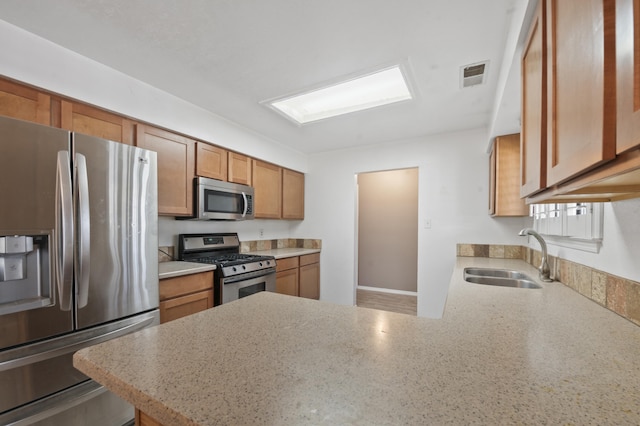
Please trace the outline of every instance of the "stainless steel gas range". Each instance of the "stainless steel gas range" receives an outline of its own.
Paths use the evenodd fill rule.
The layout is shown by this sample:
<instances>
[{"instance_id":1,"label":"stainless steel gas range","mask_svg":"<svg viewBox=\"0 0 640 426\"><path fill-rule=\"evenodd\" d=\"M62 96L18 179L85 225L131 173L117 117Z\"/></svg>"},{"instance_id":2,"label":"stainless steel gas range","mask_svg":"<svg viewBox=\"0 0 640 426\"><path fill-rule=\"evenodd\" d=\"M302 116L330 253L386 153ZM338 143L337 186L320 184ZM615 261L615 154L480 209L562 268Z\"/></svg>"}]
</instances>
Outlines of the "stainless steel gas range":
<instances>
[{"instance_id":1,"label":"stainless steel gas range","mask_svg":"<svg viewBox=\"0 0 640 426\"><path fill-rule=\"evenodd\" d=\"M276 292L276 259L272 256L261 256L239 253L240 243L236 233L214 233L210 234L178 234L178 259L191 262L215 264L217 268L214 274L214 305L227 303L260 291L267 291Z\"/></svg>"}]
</instances>

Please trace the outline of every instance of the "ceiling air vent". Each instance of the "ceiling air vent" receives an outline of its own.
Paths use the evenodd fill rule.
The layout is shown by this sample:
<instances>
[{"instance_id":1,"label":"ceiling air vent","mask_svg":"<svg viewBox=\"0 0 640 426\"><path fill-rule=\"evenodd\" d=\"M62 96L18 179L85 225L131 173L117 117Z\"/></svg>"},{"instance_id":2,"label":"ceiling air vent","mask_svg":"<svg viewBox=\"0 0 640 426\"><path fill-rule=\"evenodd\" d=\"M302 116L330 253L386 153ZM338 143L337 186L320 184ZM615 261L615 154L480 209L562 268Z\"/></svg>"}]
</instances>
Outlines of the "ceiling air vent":
<instances>
[{"instance_id":1,"label":"ceiling air vent","mask_svg":"<svg viewBox=\"0 0 640 426\"><path fill-rule=\"evenodd\" d=\"M465 88L482 84L486 81L486 73L488 65L488 60L480 63L472 64L461 67L461 88Z\"/></svg>"}]
</instances>

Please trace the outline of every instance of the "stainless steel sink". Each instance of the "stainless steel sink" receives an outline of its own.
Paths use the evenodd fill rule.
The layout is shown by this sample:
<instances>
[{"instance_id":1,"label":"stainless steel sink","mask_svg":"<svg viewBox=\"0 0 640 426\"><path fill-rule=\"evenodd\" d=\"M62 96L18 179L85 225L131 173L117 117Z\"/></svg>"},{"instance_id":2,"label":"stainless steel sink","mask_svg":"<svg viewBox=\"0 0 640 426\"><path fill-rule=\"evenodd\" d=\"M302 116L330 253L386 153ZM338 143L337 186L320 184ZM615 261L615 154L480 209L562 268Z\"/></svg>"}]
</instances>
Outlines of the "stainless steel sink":
<instances>
[{"instance_id":1,"label":"stainless steel sink","mask_svg":"<svg viewBox=\"0 0 640 426\"><path fill-rule=\"evenodd\" d=\"M464 277L465 281L472 283L497 286L502 286L519 288L539 289L543 287L537 283L527 275L521 272L510 270L487 268L464 268Z\"/></svg>"}]
</instances>

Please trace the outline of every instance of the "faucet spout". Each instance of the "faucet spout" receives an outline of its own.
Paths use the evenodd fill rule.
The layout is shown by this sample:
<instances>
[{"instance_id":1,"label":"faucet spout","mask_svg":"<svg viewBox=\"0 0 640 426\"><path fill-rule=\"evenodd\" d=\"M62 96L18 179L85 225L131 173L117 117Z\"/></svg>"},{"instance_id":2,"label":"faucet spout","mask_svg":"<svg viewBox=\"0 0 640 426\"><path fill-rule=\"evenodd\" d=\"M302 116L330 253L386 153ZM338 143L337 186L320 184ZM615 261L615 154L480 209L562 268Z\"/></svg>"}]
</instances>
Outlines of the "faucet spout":
<instances>
[{"instance_id":1,"label":"faucet spout","mask_svg":"<svg viewBox=\"0 0 640 426\"><path fill-rule=\"evenodd\" d=\"M540 278L542 281L549 282L553 281L550 277L550 269L548 263L548 258L547 247L546 243L541 235L534 230L530 228L523 228L519 233L520 236L525 236L530 235L534 237L539 243L541 247L542 253L541 266L538 268L540 273Z\"/></svg>"}]
</instances>

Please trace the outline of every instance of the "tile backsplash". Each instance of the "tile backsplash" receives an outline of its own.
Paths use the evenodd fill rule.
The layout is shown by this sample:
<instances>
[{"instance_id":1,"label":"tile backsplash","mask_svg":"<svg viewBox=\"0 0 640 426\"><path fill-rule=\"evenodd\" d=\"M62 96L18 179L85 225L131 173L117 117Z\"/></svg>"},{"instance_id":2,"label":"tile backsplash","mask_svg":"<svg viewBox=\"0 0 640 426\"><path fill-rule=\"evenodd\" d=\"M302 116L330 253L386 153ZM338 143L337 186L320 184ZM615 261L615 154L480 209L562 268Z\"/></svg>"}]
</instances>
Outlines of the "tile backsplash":
<instances>
[{"instance_id":1,"label":"tile backsplash","mask_svg":"<svg viewBox=\"0 0 640 426\"><path fill-rule=\"evenodd\" d=\"M584 296L629 320L640 326L640 283L635 281L619 277L590 267L553 256L549 256L548 260L551 271L552 278L571 288ZM540 265L542 252L525 246L504 245L466 244L457 244L457 257L483 257L513 259L520 259L536 267Z\"/></svg>"},{"instance_id":2,"label":"tile backsplash","mask_svg":"<svg viewBox=\"0 0 640 426\"><path fill-rule=\"evenodd\" d=\"M275 249L280 248L298 248L321 249L322 244L320 239L274 239L270 240L241 241L240 251L241 253Z\"/></svg>"},{"instance_id":3,"label":"tile backsplash","mask_svg":"<svg viewBox=\"0 0 640 426\"><path fill-rule=\"evenodd\" d=\"M270 240L241 241L240 252L242 253L281 248L300 248L321 249L322 241L318 239L274 239ZM177 254L173 246L159 246L159 257L158 261L161 263L176 260L175 257Z\"/></svg>"}]
</instances>

